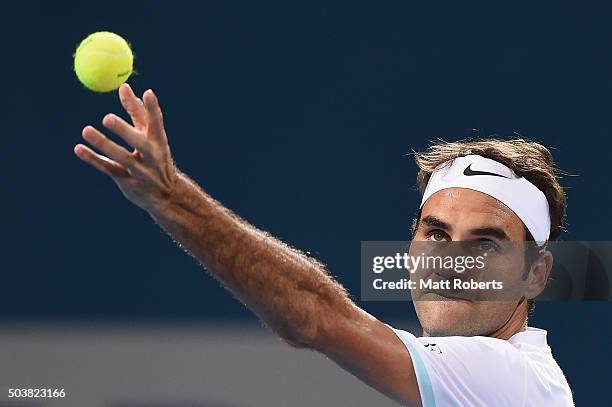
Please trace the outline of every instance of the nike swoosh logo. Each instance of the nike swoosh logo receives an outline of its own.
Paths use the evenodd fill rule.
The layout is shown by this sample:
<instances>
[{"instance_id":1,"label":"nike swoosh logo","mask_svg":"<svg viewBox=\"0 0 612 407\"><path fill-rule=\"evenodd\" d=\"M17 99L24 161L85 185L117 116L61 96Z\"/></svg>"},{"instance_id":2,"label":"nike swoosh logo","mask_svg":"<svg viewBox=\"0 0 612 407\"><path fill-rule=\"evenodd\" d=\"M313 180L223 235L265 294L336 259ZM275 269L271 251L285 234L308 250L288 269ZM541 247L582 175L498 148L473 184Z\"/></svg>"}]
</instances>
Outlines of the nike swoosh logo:
<instances>
[{"instance_id":1,"label":"nike swoosh logo","mask_svg":"<svg viewBox=\"0 0 612 407\"><path fill-rule=\"evenodd\" d=\"M464 176L469 176L484 175L501 177L509 179L511 178L500 174L498 174L484 171L472 170L471 167L471 163L468 167L467 166L463 172Z\"/></svg>"}]
</instances>

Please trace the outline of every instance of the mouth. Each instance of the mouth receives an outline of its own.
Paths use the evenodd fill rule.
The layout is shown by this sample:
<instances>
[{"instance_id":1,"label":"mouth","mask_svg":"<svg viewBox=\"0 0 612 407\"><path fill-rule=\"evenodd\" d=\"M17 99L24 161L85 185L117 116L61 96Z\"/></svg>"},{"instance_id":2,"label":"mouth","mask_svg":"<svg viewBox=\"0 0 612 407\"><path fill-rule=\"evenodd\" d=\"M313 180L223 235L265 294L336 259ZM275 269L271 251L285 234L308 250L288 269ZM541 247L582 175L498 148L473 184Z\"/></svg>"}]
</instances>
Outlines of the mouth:
<instances>
[{"instance_id":1,"label":"mouth","mask_svg":"<svg viewBox=\"0 0 612 407\"><path fill-rule=\"evenodd\" d=\"M421 301L448 301L459 302L472 303L473 301L468 299L464 297L450 295L445 292L441 293L437 291L426 291L416 300Z\"/></svg>"}]
</instances>

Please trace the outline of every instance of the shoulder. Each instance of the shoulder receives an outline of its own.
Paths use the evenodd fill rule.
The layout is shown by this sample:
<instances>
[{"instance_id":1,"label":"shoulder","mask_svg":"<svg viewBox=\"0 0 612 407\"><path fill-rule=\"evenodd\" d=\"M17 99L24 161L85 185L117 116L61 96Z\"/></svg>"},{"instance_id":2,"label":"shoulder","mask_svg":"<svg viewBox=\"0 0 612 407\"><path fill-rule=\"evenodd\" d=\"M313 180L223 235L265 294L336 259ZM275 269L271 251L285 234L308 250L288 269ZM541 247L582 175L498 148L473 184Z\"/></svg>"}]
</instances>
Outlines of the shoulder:
<instances>
[{"instance_id":1,"label":"shoulder","mask_svg":"<svg viewBox=\"0 0 612 407\"><path fill-rule=\"evenodd\" d=\"M424 406L447 405L469 405L476 406L499 405L521 405L525 397L526 373L527 364L525 359L519 350L506 341L487 337L463 337L459 336L443 337L417 337L405 331L394 329L399 338L403 341L411 356Z\"/></svg>"},{"instance_id":2,"label":"shoulder","mask_svg":"<svg viewBox=\"0 0 612 407\"><path fill-rule=\"evenodd\" d=\"M547 331L535 328L528 328L525 332L518 333L508 340L523 353L527 364L527 394L529 399L527 405L537 405L536 400L539 396L548 400L551 405L566 406L573 406L573 397L570 387L562 370L554 358L551 350L547 342Z\"/></svg>"},{"instance_id":3,"label":"shoulder","mask_svg":"<svg viewBox=\"0 0 612 407\"><path fill-rule=\"evenodd\" d=\"M507 340L481 336L417 337L405 331L393 329L405 345L411 355L424 406L448 405L497 406L573 405L571 393L561 370L553 358L546 341L546 331L532 329L518 334Z\"/></svg>"}]
</instances>

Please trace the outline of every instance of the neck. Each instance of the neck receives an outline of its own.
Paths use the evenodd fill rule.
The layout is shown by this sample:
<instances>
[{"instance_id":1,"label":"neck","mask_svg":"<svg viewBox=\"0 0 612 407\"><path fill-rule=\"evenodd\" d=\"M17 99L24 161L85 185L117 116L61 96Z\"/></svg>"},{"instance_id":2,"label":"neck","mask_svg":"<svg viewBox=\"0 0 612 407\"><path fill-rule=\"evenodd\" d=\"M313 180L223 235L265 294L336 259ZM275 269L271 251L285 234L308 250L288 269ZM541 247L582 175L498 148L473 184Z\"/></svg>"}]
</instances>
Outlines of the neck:
<instances>
[{"instance_id":1,"label":"neck","mask_svg":"<svg viewBox=\"0 0 612 407\"><path fill-rule=\"evenodd\" d=\"M527 301L523 300L518 304L513 313L506 323L502 326L496 330L486 336L500 339L507 340L514 335L519 332L525 331L527 323Z\"/></svg>"}]
</instances>

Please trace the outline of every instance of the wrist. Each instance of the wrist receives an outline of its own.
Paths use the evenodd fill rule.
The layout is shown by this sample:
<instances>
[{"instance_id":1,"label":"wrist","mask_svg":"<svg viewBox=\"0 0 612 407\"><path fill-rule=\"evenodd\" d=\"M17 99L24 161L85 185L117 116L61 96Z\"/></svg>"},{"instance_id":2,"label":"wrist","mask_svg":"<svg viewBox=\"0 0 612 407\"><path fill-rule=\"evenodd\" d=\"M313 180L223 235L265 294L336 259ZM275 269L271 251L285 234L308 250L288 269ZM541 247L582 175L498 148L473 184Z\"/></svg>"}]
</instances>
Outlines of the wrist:
<instances>
[{"instance_id":1,"label":"wrist","mask_svg":"<svg viewBox=\"0 0 612 407\"><path fill-rule=\"evenodd\" d=\"M150 202L146 209L149 214L155 218L162 216L173 208L179 205L181 199L184 194L185 186L187 179L180 171L176 170L175 174L168 187L157 197Z\"/></svg>"}]
</instances>

